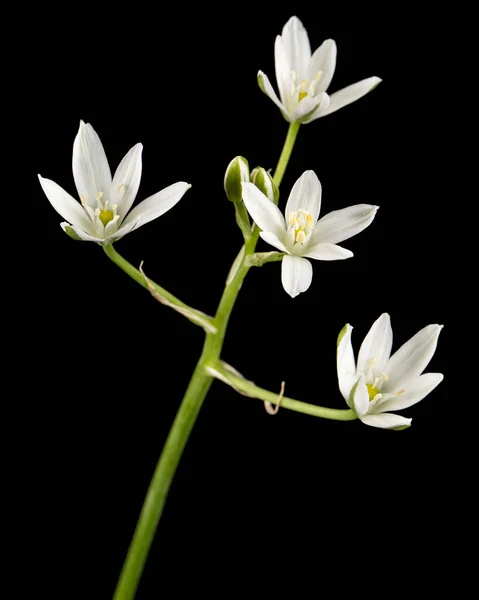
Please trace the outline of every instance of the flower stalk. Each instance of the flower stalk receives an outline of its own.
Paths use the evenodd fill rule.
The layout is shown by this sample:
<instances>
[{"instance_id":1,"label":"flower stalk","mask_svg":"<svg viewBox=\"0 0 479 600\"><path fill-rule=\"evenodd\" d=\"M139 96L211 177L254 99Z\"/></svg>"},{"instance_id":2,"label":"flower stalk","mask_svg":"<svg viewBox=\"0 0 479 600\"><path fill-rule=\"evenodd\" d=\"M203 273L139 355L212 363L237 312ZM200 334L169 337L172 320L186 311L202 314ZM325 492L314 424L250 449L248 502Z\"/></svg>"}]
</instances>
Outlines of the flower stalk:
<instances>
[{"instance_id":1,"label":"flower stalk","mask_svg":"<svg viewBox=\"0 0 479 600\"><path fill-rule=\"evenodd\" d=\"M222 295L213 323L216 328L216 333L207 332L202 353L198 361L154 472L116 588L113 600L130 600L134 598L155 532L161 516L168 492L183 451L207 393L214 379L208 369L219 361L229 319L240 289L250 267L247 263L247 257L254 254L259 235L259 228L255 226L249 238L245 242L241 261L229 278ZM294 146L299 125L291 123L273 180L279 187ZM107 256L143 287L148 288L147 281L140 271L136 269L115 251L109 244L104 249ZM191 309L155 283L151 283L159 293L173 303ZM269 401L273 403L276 395L270 392ZM345 410L344 414L353 413ZM230 372L230 378L235 375Z\"/></svg>"},{"instance_id":2,"label":"flower stalk","mask_svg":"<svg viewBox=\"0 0 479 600\"><path fill-rule=\"evenodd\" d=\"M207 365L207 372L216 378L231 386L238 392L249 397L259 399L272 404L277 405L281 400L281 408L287 409L304 414L332 420L347 421L354 420L358 418L353 410L333 409L321 406L310 404L287 397L264 389L259 387L252 382L234 373L231 369L226 367L220 360L215 363Z\"/></svg>"}]
</instances>

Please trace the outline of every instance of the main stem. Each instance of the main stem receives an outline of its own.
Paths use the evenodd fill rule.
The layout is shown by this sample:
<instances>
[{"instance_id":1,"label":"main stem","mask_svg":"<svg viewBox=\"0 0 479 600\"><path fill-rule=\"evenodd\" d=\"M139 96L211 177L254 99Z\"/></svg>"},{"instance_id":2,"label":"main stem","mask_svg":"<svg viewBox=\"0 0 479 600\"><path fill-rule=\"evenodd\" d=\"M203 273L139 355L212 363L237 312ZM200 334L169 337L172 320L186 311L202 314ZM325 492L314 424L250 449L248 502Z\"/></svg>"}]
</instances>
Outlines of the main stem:
<instances>
[{"instance_id":1,"label":"main stem","mask_svg":"<svg viewBox=\"0 0 479 600\"><path fill-rule=\"evenodd\" d=\"M220 356L229 318L243 281L250 267L246 265L244 257L242 262L234 276L224 290L214 319L217 329L217 333L207 333L202 353L194 371L184 397L172 426L153 475L119 579L114 595L114 600L132 600L135 595L139 582L172 481L183 451L207 393L213 381L213 376L207 373L206 368L209 363L214 363ZM279 187L290 157L300 125L294 122L289 127L284 146L273 179ZM254 252L260 231L256 225L251 236L245 244L245 257ZM110 258L124 270L130 274L123 264L116 259L115 254L106 252ZM139 278L135 278L142 285L146 285Z\"/></svg>"}]
</instances>

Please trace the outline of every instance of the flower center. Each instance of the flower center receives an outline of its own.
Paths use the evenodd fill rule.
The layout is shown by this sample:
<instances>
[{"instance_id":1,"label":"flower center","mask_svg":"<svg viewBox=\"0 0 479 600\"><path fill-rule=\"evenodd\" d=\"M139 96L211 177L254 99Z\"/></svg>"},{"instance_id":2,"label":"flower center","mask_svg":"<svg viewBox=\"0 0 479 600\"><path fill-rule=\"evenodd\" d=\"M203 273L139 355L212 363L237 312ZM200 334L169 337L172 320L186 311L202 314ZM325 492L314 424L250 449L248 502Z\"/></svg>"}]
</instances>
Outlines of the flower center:
<instances>
[{"instance_id":1,"label":"flower center","mask_svg":"<svg viewBox=\"0 0 479 600\"><path fill-rule=\"evenodd\" d=\"M111 222L116 223L120 216L116 214L117 207L116 203L110 206L109 200L102 201L103 196L103 192L98 192L96 195L97 208L95 209L94 214L101 222L104 228Z\"/></svg>"},{"instance_id":2,"label":"flower center","mask_svg":"<svg viewBox=\"0 0 479 600\"><path fill-rule=\"evenodd\" d=\"M388 380L389 376L384 372L381 373L379 377L374 375L373 368L376 362L376 358L374 357L369 361L368 368L369 366L366 379L373 383L366 383L367 388L370 401L376 399L381 396L380 390L384 382Z\"/></svg>"},{"instance_id":3,"label":"flower center","mask_svg":"<svg viewBox=\"0 0 479 600\"><path fill-rule=\"evenodd\" d=\"M105 210L100 210L99 214L99 218L105 227L112 219L113 219L114 215L113 211L111 210L103 209Z\"/></svg>"},{"instance_id":4,"label":"flower center","mask_svg":"<svg viewBox=\"0 0 479 600\"><path fill-rule=\"evenodd\" d=\"M379 393L379 389L375 387L371 384L366 384L369 396L369 400L372 401Z\"/></svg>"},{"instance_id":5,"label":"flower center","mask_svg":"<svg viewBox=\"0 0 479 600\"><path fill-rule=\"evenodd\" d=\"M298 209L300 210L290 212L288 220L289 223L288 230L293 232L294 240L294 244L299 244L304 245L304 244L311 234L312 230L314 226L312 214L303 209Z\"/></svg>"},{"instance_id":6,"label":"flower center","mask_svg":"<svg viewBox=\"0 0 479 600\"><path fill-rule=\"evenodd\" d=\"M291 71L291 75L293 91L293 95L297 95L298 101L299 103L305 98L309 96L314 97L316 93L316 89L317 85L322 77L323 73L322 71L318 71L316 75L315 79L310 82L306 79L301 80L299 84L296 83L297 79L297 75L295 71Z\"/></svg>"}]
</instances>

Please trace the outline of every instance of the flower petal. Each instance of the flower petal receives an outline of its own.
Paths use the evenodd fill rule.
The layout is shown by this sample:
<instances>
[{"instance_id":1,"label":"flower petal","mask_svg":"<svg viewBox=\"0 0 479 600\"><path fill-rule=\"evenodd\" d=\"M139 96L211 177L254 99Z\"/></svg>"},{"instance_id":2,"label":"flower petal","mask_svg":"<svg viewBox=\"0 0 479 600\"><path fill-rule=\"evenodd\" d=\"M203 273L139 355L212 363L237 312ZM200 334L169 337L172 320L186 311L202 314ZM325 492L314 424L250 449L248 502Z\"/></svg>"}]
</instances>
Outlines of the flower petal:
<instances>
[{"instance_id":1,"label":"flower petal","mask_svg":"<svg viewBox=\"0 0 479 600\"><path fill-rule=\"evenodd\" d=\"M142 218L138 218L134 221L132 221L125 225L125 224L116 232L107 238L107 242L110 243L117 241L135 229L136 229L142 224L141 219Z\"/></svg>"},{"instance_id":2,"label":"flower petal","mask_svg":"<svg viewBox=\"0 0 479 600\"><path fill-rule=\"evenodd\" d=\"M90 206L96 207L95 197L98 192L105 194L109 193L111 185L111 173L104 149L99 137L91 125L81 121L79 130L75 139L73 147L73 174L78 193L81 199L85 199Z\"/></svg>"},{"instance_id":3,"label":"flower petal","mask_svg":"<svg viewBox=\"0 0 479 600\"><path fill-rule=\"evenodd\" d=\"M305 97L296 107L294 111L294 120L302 123L306 123L310 121L312 115L316 113L322 102L325 94L320 94L318 95Z\"/></svg>"},{"instance_id":4,"label":"flower petal","mask_svg":"<svg viewBox=\"0 0 479 600\"><path fill-rule=\"evenodd\" d=\"M254 184L247 182L242 182L242 188L243 192L242 197L245 205L249 213L257 225L264 231L274 233L280 240L284 236L286 229L284 218L281 212L276 205L263 194Z\"/></svg>"},{"instance_id":5,"label":"flower petal","mask_svg":"<svg viewBox=\"0 0 479 600\"><path fill-rule=\"evenodd\" d=\"M290 193L286 206L285 215L287 220L291 212L303 209L312 215L313 223L316 223L320 212L322 189L320 182L314 171L308 170L303 173L294 185Z\"/></svg>"},{"instance_id":6,"label":"flower petal","mask_svg":"<svg viewBox=\"0 0 479 600\"><path fill-rule=\"evenodd\" d=\"M426 373L406 383L404 393L399 393L404 390L399 390L393 398L388 399L377 405L377 411L380 412L394 410L401 410L409 407L417 403L430 393L443 379L443 375L439 373Z\"/></svg>"},{"instance_id":7,"label":"flower petal","mask_svg":"<svg viewBox=\"0 0 479 600\"><path fill-rule=\"evenodd\" d=\"M345 331L342 330L337 348L337 371L339 390L350 408L352 408L350 401L350 394L356 378L356 368L353 349L351 341L351 336L353 328L350 324L345 325Z\"/></svg>"},{"instance_id":8,"label":"flower petal","mask_svg":"<svg viewBox=\"0 0 479 600\"><path fill-rule=\"evenodd\" d=\"M66 220L73 225L89 231L91 227L91 223L90 219L83 208L80 203L76 200L60 186L53 181L42 177L38 175L40 183L45 194L55 210Z\"/></svg>"},{"instance_id":9,"label":"flower petal","mask_svg":"<svg viewBox=\"0 0 479 600\"><path fill-rule=\"evenodd\" d=\"M277 96L275 91L270 82L268 77L262 71L258 71L257 78L258 84L260 88L278 107L281 111L286 120L290 122L290 118L285 107L280 101Z\"/></svg>"},{"instance_id":10,"label":"flower petal","mask_svg":"<svg viewBox=\"0 0 479 600\"><path fill-rule=\"evenodd\" d=\"M369 406L369 396L364 375L360 373L350 393L349 402L352 408L360 418L368 412Z\"/></svg>"},{"instance_id":11,"label":"flower petal","mask_svg":"<svg viewBox=\"0 0 479 600\"><path fill-rule=\"evenodd\" d=\"M274 51L275 55L275 70L277 83L281 99L285 107L289 105L292 95L295 90L292 75L292 68L290 65L289 59L286 54L283 38L279 34L276 38Z\"/></svg>"},{"instance_id":12,"label":"flower petal","mask_svg":"<svg viewBox=\"0 0 479 600\"><path fill-rule=\"evenodd\" d=\"M177 182L165 188L159 192L144 200L139 204L128 214L123 222L122 227L135 221L139 218L140 220L138 227L143 225L162 215L172 208L183 196L186 191L192 186L185 182Z\"/></svg>"},{"instance_id":13,"label":"flower petal","mask_svg":"<svg viewBox=\"0 0 479 600\"><path fill-rule=\"evenodd\" d=\"M63 230L71 237L70 233L68 233L67 228L71 230L83 241L89 241L99 243L103 243L104 239L93 236L83 230L79 227L65 222L60 223L60 225Z\"/></svg>"},{"instance_id":14,"label":"flower petal","mask_svg":"<svg viewBox=\"0 0 479 600\"><path fill-rule=\"evenodd\" d=\"M423 328L395 352L386 365L385 371L389 377L388 381L383 386L384 391L393 391L402 386L405 382L414 378L421 374L433 356L437 346L438 337L442 327L442 325L432 324Z\"/></svg>"},{"instance_id":15,"label":"flower petal","mask_svg":"<svg viewBox=\"0 0 479 600\"><path fill-rule=\"evenodd\" d=\"M302 257L287 255L283 257L282 264L282 283L286 292L293 298L308 289L312 280L312 266L310 262Z\"/></svg>"},{"instance_id":16,"label":"flower petal","mask_svg":"<svg viewBox=\"0 0 479 600\"><path fill-rule=\"evenodd\" d=\"M330 39L324 41L321 45L313 54L310 61L308 69L307 78L308 82L314 81L317 77L320 72L321 74L316 87L316 93L324 92L327 91L333 77L335 71L337 54L337 47L335 41Z\"/></svg>"},{"instance_id":17,"label":"flower petal","mask_svg":"<svg viewBox=\"0 0 479 600\"><path fill-rule=\"evenodd\" d=\"M327 261L348 259L354 255L351 251L334 244L328 243L320 243L313 246L309 245L306 252L303 255L304 257Z\"/></svg>"},{"instance_id":18,"label":"flower petal","mask_svg":"<svg viewBox=\"0 0 479 600\"><path fill-rule=\"evenodd\" d=\"M374 366L374 371L380 373L384 372L391 353L393 335L389 315L385 312L375 321L364 339L359 351L357 365L357 370L366 374L371 366Z\"/></svg>"},{"instance_id":19,"label":"flower petal","mask_svg":"<svg viewBox=\"0 0 479 600\"><path fill-rule=\"evenodd\" d=\"M352 237L360 232L370 225L374 218L379 207L366 204L360 204L331 212L320 219L312 233L310 245L326 242L334 244L343 241Z\"/></svg>"},{"instance_id":20,"label":"flower petal","mask_svg":"<svg viewBox=\"0 0 479 600\"><path fill-rule=\"evenodd\" d=\"M261 231L260 236L263 240L270 244L279 250L283 252L289 252L284 244L278 237L278 236L271 232Z\"/></svg>"},{"instance_id":21,"label":"flower petal","mask_svg":"<svg viewBox=\"0 0 479 600\"><path fill-rule=\"evenodd\" d=\"M307 74L307 70L311 57L311 51L310 44L307 32L302 23L296 16L292 16L288 21L283 28L281 36L284 46L284 51L289 63L289 68L296 73L297 80L300 81L306 78Z\"/></svg>"},{"instance_id":22,"label":"flower petal","mask_svg":"<svg viewBox=\"0 0 479 600\"><path fill-rule=\"evenodd\" d=\"M314 111L306 116L302 118L302 123L305 124L309 123L320 117L328 109L330 101L330 97L325 91L318 95L321 96L320 103Z\"/></svg>"},{"instance_id":23,"label":"flower petal","mask_svg":"<svg viewBox=\"0 0 479 600\"><path fill-rule=\"evenodd\" d=\"M119 165L114 175L111 187L111 194L110 199L112 204L118 204L117 212L120 216L120 222L122 221L130 209L136 197L141 179L142 167L142 152L143 146L139 143L134 146L125 156Z\"/></svg>"},{"instance_id":24,"label":"flower petal","mask_svg":"<svg viewBox=\"0 0 479 600\"><path fill-rule=\"evenodd\" d=\"M359 99L371 91L382 81L379 77L374 76L358 82L330 95L330 104L328 109L319 116L325 116L330 114Z\"/></svg>"},{"instance_id":25,"label":"flower petal","mask_svg":"<svg viewBox=\"0 0 479 600\"><path fill-rule=\"evenodd\" d=\"M367 414L361 417L360 418L363 423L374 427L387 429L406 428L410 426L412 419L405 418L399 415L394 414L390 413L383 413L379 414Z\"/></svg>"}]
</instances>

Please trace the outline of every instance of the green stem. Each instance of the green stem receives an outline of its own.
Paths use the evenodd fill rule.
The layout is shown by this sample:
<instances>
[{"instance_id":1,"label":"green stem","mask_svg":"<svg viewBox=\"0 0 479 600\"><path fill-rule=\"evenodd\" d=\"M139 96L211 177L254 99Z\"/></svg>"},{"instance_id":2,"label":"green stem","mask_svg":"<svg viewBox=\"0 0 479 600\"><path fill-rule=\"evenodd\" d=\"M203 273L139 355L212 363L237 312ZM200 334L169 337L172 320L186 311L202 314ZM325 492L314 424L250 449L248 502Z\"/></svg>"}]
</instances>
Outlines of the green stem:
<instances>
[{"instance_id":1,"label":"green stem","mask_svg":"<svg viewBox=\"0 0 479 600\"><path fill-rule=\"evenodd\" d=\"M241 263L225 288L214 319L214 323L217 329L215 333L207 333L202 353L193 374L154 473L120 576L114 596L114 600L133 600L172 480L182 453L206 395L214 377L207 371L208 365L215 364L219 359L230 315L244 279L250 268L246 263L246 257L254 253L260 230L255 226L251 235L245 242L245 252ZM290 124L285 143L273 179L279 186L290 157L299 128L299 124ZM106 255L143 287L149 288L143 275L115 251L111 245L104 248ZM158 292L173 303L192 310L162 288L151 282Z\"/></svg>"},{"instance_id":2,"label":"green stem","mask_svg":"<svg viewBox=\"0 0 479 600\"><path fill-rule=\"evenodd\" d=\"M292 123L289 127L287 135L273 178L274 181L278 187L280 186L282 179L289 161L300 126L300 123Z\"/></svg>"},{"instance_id":3,"label":"green stem","mask_svg":"<svg viewBox=\"0 0 479 600\"><path fill-rule=\"evenodd\" d=\"M275 405L280 403L281 407L301 413L332 420L347 421L351 421L358 418L352 410L348 409L334 409L306 403L266 390L257 386L252 382L233 373L228 369L223 367L220 362L209 367L209 372L217 378L227 382L237 391L241 392L250 397L259 399Z\"/></svg>"},{"instance_id":4,"label":"green stem","mask_svg":"<svg viewBox=\"0 0 479 600\"><path fill-rule=\"evenodd\" d=\"M235 203L235 210L236 220L238 225L242 232L245 241L251 237L252 230L250 221L248 213L245 206L243 202Z\"/></svg>"},{"instance_id":5,"label":"green stem","mask_svg":"<svg viewBox=\"0 0 479 600\"><path fill-rule=\"evenodd\" d=\"M103 247L104 251L109 258L135 281L148 290L148 284L143 274L117 252L114 248L112 244ZM154 287L157 292L172 304L191 311L196 311L187 305L163 288L148 278L150 284Z\"/></svg>"},{"instance_id":6,"label":"green stem","mask_svg":"<svg viewBox=\"0 0 479 600\"><path fill-rule=\"evenodd\" d=\"M185 446L207 393L213 381L212 377L205 372L203 354L198 362L172 426L153 475L124 564L114 595L114 600L120 600L133 599L140 579L173 478Z\"/></svg>"}]
</instances>

